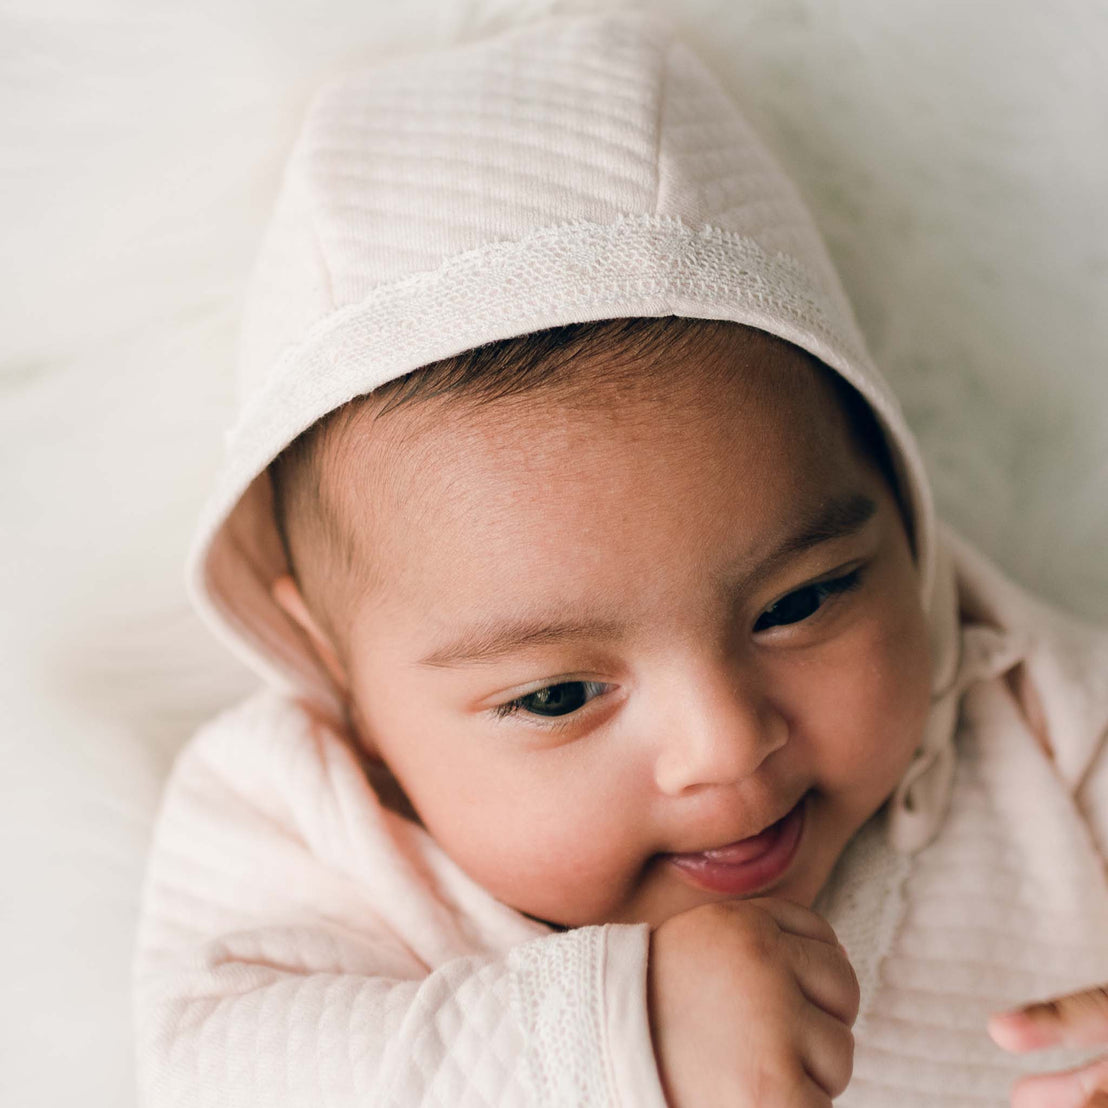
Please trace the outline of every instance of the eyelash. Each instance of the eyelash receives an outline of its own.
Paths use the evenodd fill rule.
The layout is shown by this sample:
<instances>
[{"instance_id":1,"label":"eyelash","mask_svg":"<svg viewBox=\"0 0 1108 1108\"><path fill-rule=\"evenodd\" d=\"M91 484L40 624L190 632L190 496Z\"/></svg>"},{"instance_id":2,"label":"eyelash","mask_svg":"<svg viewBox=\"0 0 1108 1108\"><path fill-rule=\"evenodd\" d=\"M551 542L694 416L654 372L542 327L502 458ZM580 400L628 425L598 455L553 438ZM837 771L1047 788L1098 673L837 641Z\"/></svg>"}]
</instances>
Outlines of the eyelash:
<instances>
[{"instance_id":1,"label":"eyelash","mask_svg":"<svg viewBox=\"0 0 1108 1108\"><path fill-rule=\"evenodd\" d=\"M597 690L596 696L608 687L604 683L592 681L569 681L559 682L537 689L532 692L496 707L493 712L497 718L505 718L520 712L526 713L531 719L544 721L560 719L576 714L580 709L576 709L561 716L546 716L528 711L525 702L538 695L553 689L579 685L587 689ZM556 723L543 723L544 726L557 727ZM589 703L595 697L590 697L585 703Z\"/></svg>"},{"instance_id":2,"label":"eyelash","mask_svg":"<svg viewBox=\"0 0 1108 1108\"><path fill-rule=\"evenodd\" d=\"M816 615L822 610L827 600L857 589L862 584L862 567L858 567L848 573L837 578L813 583L792 591L763 611L756 621L753 628L755 632L802 623ZM759 623L776 608L780 607L788 601L807 594L813 594L820 597L816 607L809 613L799 618L771 624L767 627L759 628Z\"/></svg>"},{"instance_id":3,"label":"eyelash","mask_svg":"<svg viewBox=\"0 0 1108 1108\"><path fill-rule=\"evenodd\" d=\"M754 625L755 632L759 631L758 623L769 613L789 600L807 594L814 594L819 597L816 607L809 613L798 619L773 624L759 630L771 630L775 627L790 626L804 622L819 613L829 599L857 589L862 584L863 568L859 567L839 577L806 585L787 594L761 613ZM579 685L588 690L595 690L595 695L588 698L581 707L585 706L608 687L604 683L592 681L565 681L545 686L494 708L493 713L497 719L503 719L520 713L525 714L533 725L554 729L567 725L564 721L578 713L582 709L576 708L559 716L545 716L527 710L526 703L531 698L554 689Z\"/></svg>"}]
</instances>

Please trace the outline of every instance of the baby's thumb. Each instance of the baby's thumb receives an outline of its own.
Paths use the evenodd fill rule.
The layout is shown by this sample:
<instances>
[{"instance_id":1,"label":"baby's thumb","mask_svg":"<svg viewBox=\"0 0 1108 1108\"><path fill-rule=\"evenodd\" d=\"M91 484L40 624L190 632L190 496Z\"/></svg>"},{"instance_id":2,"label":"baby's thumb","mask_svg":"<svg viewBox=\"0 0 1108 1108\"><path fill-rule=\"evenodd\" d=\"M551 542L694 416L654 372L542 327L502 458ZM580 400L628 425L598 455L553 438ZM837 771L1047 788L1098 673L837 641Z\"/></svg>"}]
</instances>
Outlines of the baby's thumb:
<instances>
[{"instance_id":1,"label":"baby's thumb","mask_svg":"<svg viewBox=\"0 0 1108 1108\"><path fill-rule=\"evenodd\" d=\"M1057 1045L1080 1046L1095 1046L1108 1043L1108 986L1098 986L990 1017L987 1030L998 1046L1010 1051L1027 1051Z\"/></svg>"}]
</instances>

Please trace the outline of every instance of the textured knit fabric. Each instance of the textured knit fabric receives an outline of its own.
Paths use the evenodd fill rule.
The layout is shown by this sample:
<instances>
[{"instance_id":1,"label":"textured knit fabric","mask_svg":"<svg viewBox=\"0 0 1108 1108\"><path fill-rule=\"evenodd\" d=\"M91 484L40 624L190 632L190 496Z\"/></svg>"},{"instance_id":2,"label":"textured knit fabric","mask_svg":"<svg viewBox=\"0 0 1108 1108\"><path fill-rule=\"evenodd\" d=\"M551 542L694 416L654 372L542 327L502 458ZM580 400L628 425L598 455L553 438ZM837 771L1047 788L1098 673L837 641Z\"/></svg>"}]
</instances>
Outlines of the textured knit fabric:
<instances>
[{"instance_id":1,"label":"textured knit fabric","mask_svg":"<svg viewBox=\"0 0 1108 1108\"><path fill-rule=\"evenodd\" d=\"M345 739L295 701L268 691L216 719L185 750L171 781L151 861L137 968L139 1056L145 1105L362 1108L366 1105L659 1108L664 1104L651 1048L646 1007L647 927L610 924L558 933L501 905L459 871L421 828L382 806ZM1073 1062L1083 1055L1011 1056L997 1049L984 1033L989 1012L1108 979L1108 635L1087 630L1027 598L971 550L957 546L960 593L967 613L958 683L964 694L956 744L959 754L949 815L933 843L913 855L891 849L881 812L852 841L817 903L847 948L862 985L853 1080L837 1103L858 1108L1004 1106L1013 1077L1032 1068ZM1014 692L1019 674L1033 682L1039 707L1024 708Z\"/></svg>"}]
</instances>

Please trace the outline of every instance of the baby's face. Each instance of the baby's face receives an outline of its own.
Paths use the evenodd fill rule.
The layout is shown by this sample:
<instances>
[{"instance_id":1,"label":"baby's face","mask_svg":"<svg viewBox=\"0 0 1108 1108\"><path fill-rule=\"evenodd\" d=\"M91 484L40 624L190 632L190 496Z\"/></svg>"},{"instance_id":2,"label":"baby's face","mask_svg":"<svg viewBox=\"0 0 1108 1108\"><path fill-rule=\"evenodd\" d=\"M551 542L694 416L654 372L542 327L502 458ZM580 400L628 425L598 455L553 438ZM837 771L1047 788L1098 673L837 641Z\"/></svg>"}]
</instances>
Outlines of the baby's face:
<instances>
[{"instance_id":1,"label":"baby's face","mask_svg":"<svg viewBox=\"0 0 1108 1108\"><path fill-rule=\"evenodd\" d=\"M464 871L506 904L542 920L573 926L606 921L660 921L706 901L773 893L810 906L851 836L888 796L910 762L929 708L929 658L917 576L897 504L884 479L853 443L827 381L794 349L774 340L743 338L742 345L672 366L673 385L623 389L601 386L569 404L540 392L475 408L453 401L420 403L365 426L365 441L342 456L350 489L377 490L354 522L387 585L346 608L344 663L361 740L388 764L430 833ZM742 359L746 368L724 383L700 371L717 359ZM787 817L781 826L754 843L733 846Z\"/></svg>"}]
</instances>

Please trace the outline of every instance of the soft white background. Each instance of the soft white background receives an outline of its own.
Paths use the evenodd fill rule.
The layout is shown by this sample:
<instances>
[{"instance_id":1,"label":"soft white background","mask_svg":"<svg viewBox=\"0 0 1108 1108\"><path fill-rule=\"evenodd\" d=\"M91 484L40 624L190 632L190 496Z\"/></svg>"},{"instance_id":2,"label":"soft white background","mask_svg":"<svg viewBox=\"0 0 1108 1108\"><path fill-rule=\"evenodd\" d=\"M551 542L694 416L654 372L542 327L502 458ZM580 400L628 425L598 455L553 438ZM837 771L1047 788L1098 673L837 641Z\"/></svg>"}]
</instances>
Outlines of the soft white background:
<instances>
[{"instance_id":1,"label":"soft white background","mask_svg":"<svg viewBox=\"0 0 1108 1108\"><path fill-rule=\"evenodd\" d=\"M5 967L0 1045L0 1104L128 1108L132 1101L126 974L146 843L169 759L195 725L253 684L195 622L184 601L180 569L193 520L215 469L231 397L237 322L246 277L303 104L332 67L483 32L548 10L548 2L398 0L0 0L0 756L0 949ZM669 11L735 93L805 193L825 231L876 357L898 389L930 461L942 512L1020 580L1074 611L1108 621L1108 4L1083 0L659 0L647 6Z\"/></svg>"}]
</instances>

